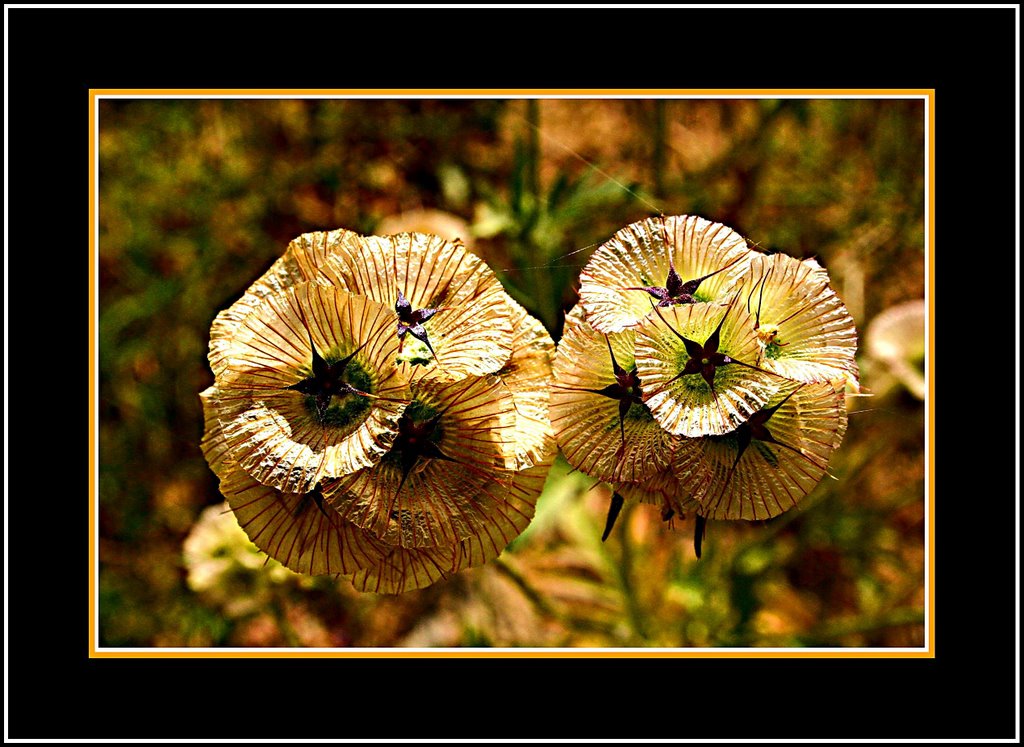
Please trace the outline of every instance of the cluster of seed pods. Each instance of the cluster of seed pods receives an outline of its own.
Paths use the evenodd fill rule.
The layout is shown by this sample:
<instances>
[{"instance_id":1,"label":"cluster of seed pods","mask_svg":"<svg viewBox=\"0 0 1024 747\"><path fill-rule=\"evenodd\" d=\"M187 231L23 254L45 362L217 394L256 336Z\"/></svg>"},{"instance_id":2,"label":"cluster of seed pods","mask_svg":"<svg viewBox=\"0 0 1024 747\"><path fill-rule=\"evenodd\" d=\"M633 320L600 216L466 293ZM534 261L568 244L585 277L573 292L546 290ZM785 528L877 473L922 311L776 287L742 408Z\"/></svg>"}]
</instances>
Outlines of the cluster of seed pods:
<instances>
[{"instance_id":1,"label":"cluster of seed pods","mask_svg":"<svg viewBox=\"0 0 1024 747\"><path fill-rule=\"evenodd\" d=\"M604 538L627 500L657 505L665 520L694 515L694 548L699 558L707 519L764 520L795 507L821 480L846 431L846 384L857 385L856 332L853 320L831 287L826 270L814 261L758 252L731 228L694 216L653 217L627 226L596 250L581 274L578 305L568 314L555 359L550 415L556 441L571 466L614 487Z\"/></svg>"},{"instance_id":2,"label":"cluster of seed pods","mask_svg":"<svg viewBox=\"0 0 1024 747\"><path fill-rule=\"evenodd\" d=\"M295 572L348 577L359 591L397 593L427 586L451 574L494 558L528 525L556 451L548 414L554 344L544 327L506 294L490 269L461 244L418 232L369 237L342 229L301 235L290 243L284 255L230 307L218 314L212 325L209 358L215 383L201 394L206 422L202 449L238 522L256 546Z\"/></svg>"}]
</instances>

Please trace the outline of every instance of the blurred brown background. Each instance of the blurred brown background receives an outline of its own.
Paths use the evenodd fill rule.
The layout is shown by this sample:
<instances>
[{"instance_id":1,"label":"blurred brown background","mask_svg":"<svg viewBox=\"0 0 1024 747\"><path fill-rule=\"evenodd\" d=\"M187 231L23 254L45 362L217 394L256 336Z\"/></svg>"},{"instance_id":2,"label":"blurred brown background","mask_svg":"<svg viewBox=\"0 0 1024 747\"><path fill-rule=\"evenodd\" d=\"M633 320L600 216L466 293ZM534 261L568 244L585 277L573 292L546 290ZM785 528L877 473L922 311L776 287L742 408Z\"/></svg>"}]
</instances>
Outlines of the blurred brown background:
<instances>
[{"instance_id":1,"label":"blurred brown background","mask_svg":"<svg viewBox=\"0 0 1024 747\"><path fill-rule=\"evenodd\" d=\"M890 100L380 100L103 100L100 105L100 402L100 639L108 646L923 646L924 594L924 184L923 101ZM762 248L820 260L859 326L863 385L871 397L850 398L850 428L827 477L798 509L766 523L710 522L702 560L693 557L690 522L663 525L655 508L643 506L625 511L608 543L600 543L609 490L557 462L530 527L498 561L398 598L358 594L342 579L299 577L262 558L222 507L215 478L198 449L203 420L197 393L213 382L205 358L210 323L302 232L343 227L367 233L416 229L459 235L492 266L510 291L559 338L562 312L573 304L576 277L592 250L622 226L657 213L694 213L728 225Z\"/></svg>"}]
</instances>

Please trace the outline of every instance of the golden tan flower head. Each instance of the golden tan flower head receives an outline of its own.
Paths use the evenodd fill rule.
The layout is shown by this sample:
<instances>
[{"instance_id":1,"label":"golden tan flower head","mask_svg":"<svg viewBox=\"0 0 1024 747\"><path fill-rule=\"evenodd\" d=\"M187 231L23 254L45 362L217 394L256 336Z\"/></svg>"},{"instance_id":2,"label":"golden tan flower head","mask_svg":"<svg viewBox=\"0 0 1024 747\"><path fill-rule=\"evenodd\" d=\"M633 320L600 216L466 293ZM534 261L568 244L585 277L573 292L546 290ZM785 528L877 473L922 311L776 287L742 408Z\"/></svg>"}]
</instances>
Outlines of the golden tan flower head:
<instances>
[{"instance_id":1,"label":"golden tan flower head","mask_svg":"<svg viewBox=\"0 0 1024 747\"><path fill-rule=\"evenodd\" d=\"M215 412L222 425L233 459L258 482L291 493L309 493L322 479L344 475L374 464L384 454L397 431L397 420L411 398L407 379L394 363L398 345L393 333L394 312L368 299L315 283L306 283L266 298L263 304L245 319L228 352L228 367L215 383L220 393Z\"/></svg>"},{"instance_id":2,"label":"golden tan flower head","mask_svg":"<svg viewBox=\"0 0 1024 747\"><path fill-rule=\"evenodd\" d=\"M460 243L418 233L366 237L343 229L303 234L290 243L284 255L235 304L218 315L211 330L210 359L216 383L201 395L206 419L202 448L240 525L257 547L293 570L303 573L345 575L361 590L392 593L419 588L497 556L528 525L556 451L547 412L554 344L542 325L505 294L491 270Z\"/></svg>"},{"instance_id":3,"label":"golden tan flower head","mask_svg":"<svg viewBox=\"0 0 1024 747\"><path fill-rule=\"evenodd\" d=\"M623 228L597 250L581 273L580 302L589 324L601 332L616 332L636 326L649 314L653 303L665 308L681 304L727 300L730 288L745 274L754 255L741 236L726 226L695 216L672 216L646 219Z\"/></svg>"},{"instance_id":4,"label":"golden tan flower head","mask_svg":"<svg viewBox=\"0 0 1024 747\"><path fill-rule=\"evenodd\" d=\"M661 426L673 433L691 437L722 434L733 430L764 406L784 380L779 376L759 369L754 365L759 349L752 323L743 306L735 301L728 304L699 303L654 310L636 330L636 369L644 386L644 400Z\"/></svg>"},{"instance_id":5,"label":"golden tan flower head","mask_svg":"<svg viewBox=\"0 0 1024 747\"><path fill-rule=\"evenodd\" d=\"M364 236L347 250L330 256L322 272L329 282L339 288L368 297L398 312L396 331L401 343L402 359L417 367L412 377L456 379L493 373L504 366L512 352L512 313L501 284L484 262L457 243L427 234L404 233L391 236Z\"/></svg>"}]
</instances>

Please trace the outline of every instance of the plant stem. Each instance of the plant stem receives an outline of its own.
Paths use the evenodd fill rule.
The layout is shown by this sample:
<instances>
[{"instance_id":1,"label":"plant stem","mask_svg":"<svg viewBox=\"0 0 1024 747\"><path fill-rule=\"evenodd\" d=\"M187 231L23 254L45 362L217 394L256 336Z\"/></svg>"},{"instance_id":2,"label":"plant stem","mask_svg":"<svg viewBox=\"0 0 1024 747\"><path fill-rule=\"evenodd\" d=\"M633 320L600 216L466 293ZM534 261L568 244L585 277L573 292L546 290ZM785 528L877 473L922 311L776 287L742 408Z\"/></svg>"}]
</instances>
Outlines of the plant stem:
<instances>
[{"instance_id":1,"label":"plant stem","mask_svg":"<svg viewBox=\"0 0 1024 747\"><path fill-rule=\"evenodd\" d=\"M620 518L622 529L619 533L621 552L620 560L616 563L613 558L609 557L610 564L613 569L624 600L624 604L634 636L645 641L647 637L646 627L640 607L631 578L633 554L628 531L629 521L635 505L626 503Z\"/></svg>"},{"instance_id":2,"label":"plant stem","mask_svg":"<svg viewBox=\"0 0 1024 747\"><path fill-rule=\"evenodd\" d=\"M540 144L540 120L539 99L528 99L526 118L529 125L527 136L527 158L526 189L532 201L532 206L538 207L541 198L539 178Z\"/></svg>"}]
</instances>

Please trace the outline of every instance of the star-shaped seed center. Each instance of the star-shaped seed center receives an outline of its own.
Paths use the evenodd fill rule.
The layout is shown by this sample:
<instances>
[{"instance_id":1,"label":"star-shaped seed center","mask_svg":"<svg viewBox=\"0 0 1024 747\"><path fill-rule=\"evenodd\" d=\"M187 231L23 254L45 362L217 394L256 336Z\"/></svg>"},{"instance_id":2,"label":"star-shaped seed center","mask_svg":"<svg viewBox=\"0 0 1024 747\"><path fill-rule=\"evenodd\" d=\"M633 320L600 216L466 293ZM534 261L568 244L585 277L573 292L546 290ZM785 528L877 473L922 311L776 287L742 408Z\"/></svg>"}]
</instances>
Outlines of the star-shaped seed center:
<instances>
[{"instance_id":1,"label":"star-shaped seed center","mask_svg":"<svg viewBox=\"0 0 1024 747\"><path fill-rule=\"evenodd\" d=\"M437 445L440 438L439 424L443 413L424 421L417 421L404 412L398 423L398 433L392 446L392 453L397 454L402 473L396 496L401 490L409 474L421 459L437 459L455 462L459 461L444 454Z\"/></svg>"},{"instance_id":2,"label":"star-shaped seed center","mask_svg":"<svg viewBox=\"0 0 1024 747\"><path fill-rule=\"evenodd\" d=\"M681 336L683 342L689 358L679 376L700 374L713 392L716 371L720 367L734 362L732 358L718 351L720 343L720 331L725 318L724 315L715 330L702 344Z\"/></svg>"},{"instance_id":3,"label":"star-shaped seed center","mask_svg":"<svg viewBox=\"0 0 1024 747\"><path fill-rule=\"evenodd\" d=\"M674 305L689 304L699 302L696 293L702 281L728 269L738 262L740 258L719 269L694 279L684 282L676 270L670 256L670 265L664 286L650 286L626 287L625 290L640 290L646 292L658 300L657 306L663 308Z\"/></svg>"},{"instance_id":4,"label":"star-shaped seed center","mask_svg":"<svg viewBox=\"0 0 1024 747\"><path fill-rule=\"evenodd\" d=\"M348 381L348 370L355 356L364 346L361 346L345 357L331 364L319 353L310 335L310 341L312 360L311 365L312 375L286 388L290 390L298 391L315 399L316 412L322 420L325 416L334 396L356 395L364 397L373 397L370 393L355 388Z\"/></svg>"},{"instance_id":5,"label":"star-shaped seed center","mask_svg":"<svg viewBox=\"0 0 1024 747\"><path fill-rule=\"evenodd\" d=\"M643 404L639 377L635 365L628 372L618 364L607 335L605 337L611 359L615 382L601 389L590 389L586 391L619 401L619 409L620 431L623 444L624 444L624 419L633 404Z\"/></svg>"},{"instance_id":6,"label":"star-shaped seed center","mask_svg":"<svg viewBox=\"0 0 1024 747\"><path fill-rule=\"evenodd\" d=\"M410 334L416 339L424 343L430 351L431 355L436 358L436 354L430 342L427 331L423 325L437 313L447 309L439 308L423 308L414 310L411 303L399 289L395 309L398 315L397 332L400 342L400 351L406 334Z\"/></svg>"}]
</instances>

